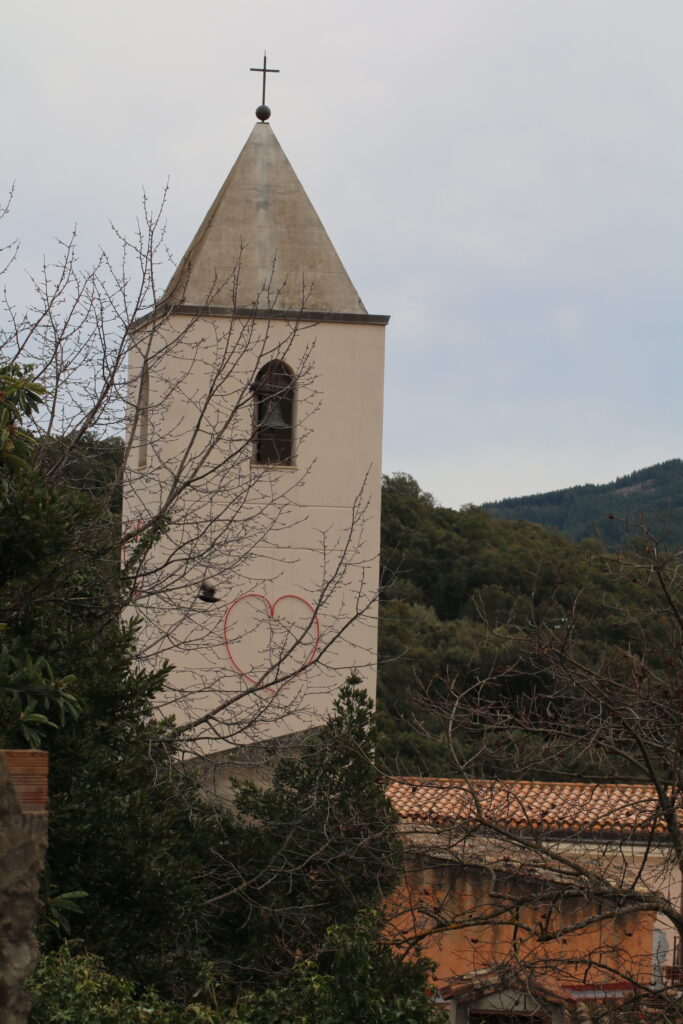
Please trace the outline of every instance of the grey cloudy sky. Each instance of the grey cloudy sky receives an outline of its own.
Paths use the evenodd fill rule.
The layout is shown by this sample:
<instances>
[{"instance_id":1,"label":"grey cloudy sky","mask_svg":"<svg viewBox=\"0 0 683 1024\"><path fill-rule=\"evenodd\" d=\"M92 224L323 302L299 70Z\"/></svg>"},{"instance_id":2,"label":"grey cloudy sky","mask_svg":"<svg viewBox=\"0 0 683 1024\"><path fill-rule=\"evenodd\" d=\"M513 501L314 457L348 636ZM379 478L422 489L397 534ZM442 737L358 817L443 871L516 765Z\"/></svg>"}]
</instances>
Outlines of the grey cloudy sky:
<instances>
[{"instance_id":1,"label":"grey cloudy sky","mask_svg":"<svg viewBox=\"0 0 683 1024\"><path fill-rule=\"evenodd\" d=\"M280 73L268 83L273 126L371 313L391 313L386 383L385 471L407 470L443 503L455 505L601 480L683 453L680 400L682 372L683 170L683 4L678 0L263 0L116 0L9 0L0 41L4 139L0 191L16 180L17 190L10 231L23 237L22 262L33 267L76 222L85 250L106 239L109 219L127 228L138 210L142 184L155 197L170 180L169 241L179 258L251 129L261 82L246 69L267 54Z\"/></svg>"}]
</instances>

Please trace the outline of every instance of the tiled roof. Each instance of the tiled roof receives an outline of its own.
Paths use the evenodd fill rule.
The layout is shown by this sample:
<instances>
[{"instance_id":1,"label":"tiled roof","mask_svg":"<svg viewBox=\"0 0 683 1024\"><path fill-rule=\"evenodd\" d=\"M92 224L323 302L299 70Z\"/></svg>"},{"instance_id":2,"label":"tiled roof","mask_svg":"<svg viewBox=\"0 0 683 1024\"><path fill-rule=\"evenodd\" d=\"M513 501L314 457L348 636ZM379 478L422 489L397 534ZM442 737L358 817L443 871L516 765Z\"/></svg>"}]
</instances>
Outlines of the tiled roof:
<instances>
[{"instance_id":1,"label":"tiled roof","mask_svg":"<svg viewBox=\"0 0 683 1024\"><path fill-rule=\"evenodd\" d=\"M603 835L666 834L666 829L659 813L659 805L654 788L646 785L532 781L478 780L435 778L403 777L393 779L388 785L388 794L402 821L439 826L478 826L489 822L514 831L537 832L571 836L597 834Z\"/></svg>"}]
</instances>

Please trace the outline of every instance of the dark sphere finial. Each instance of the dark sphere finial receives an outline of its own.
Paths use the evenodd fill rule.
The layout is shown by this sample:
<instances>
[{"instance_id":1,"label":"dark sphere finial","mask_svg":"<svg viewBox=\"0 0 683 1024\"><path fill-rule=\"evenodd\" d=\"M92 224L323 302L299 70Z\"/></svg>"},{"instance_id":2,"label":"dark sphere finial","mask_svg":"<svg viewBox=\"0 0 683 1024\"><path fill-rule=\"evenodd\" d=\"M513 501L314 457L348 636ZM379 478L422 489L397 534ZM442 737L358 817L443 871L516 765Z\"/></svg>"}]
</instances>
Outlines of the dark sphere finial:
<instances>
[{"instance_id":1,"label":"dark sphere finial","mask_svg":"<svg viewBox=\"0 0 683 1024\"><path fill-rule=\"evenodd\" d=\"M261 122L265 122L269 119L271 115L271 111L269 107L264 104L260 104L256 109L255 113L257 117Z\"/></svg>"}]
</instances>

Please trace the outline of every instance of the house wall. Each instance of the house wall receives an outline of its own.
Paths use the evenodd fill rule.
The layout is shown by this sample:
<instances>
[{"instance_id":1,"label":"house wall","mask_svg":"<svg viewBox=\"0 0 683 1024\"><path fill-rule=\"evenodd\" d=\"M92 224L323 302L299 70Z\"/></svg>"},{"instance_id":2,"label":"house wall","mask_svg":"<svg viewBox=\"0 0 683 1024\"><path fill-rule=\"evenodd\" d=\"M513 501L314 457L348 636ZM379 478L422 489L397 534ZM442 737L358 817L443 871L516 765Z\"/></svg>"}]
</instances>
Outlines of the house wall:
<instances>
[{"instance_id":1,"label":"house wall","mask_svg":"<svg viewBox=\"0 0 683 1024\"><path fill-rule=\"evenodd\" d=\"M683 892L681 873L669 848L665 843L636 841L625 837L620 840L608 839L591 842L558 844L558 849L571 855L590 858L602 872L609 873L610 877L627 887L634 883L641 893L651 893L662 897L677 909L682 906ZM677 930L670 920L662 914L657 914L653 924L652 949L653 958L657 949L660 969L673 963L674 942L677 938Z\"/></svg>"},{"instance_id":2,"label":"house wall","mask_svg":"<svg viewBox=\"0 0 683 1024\"><path fill-rule=\"evenodd\" d=\"M524 964L561 981L592 982L614 980L614 971L644 983L651 981L654 913L620 914L599 923L580 925L602 909L590 895L565 897L554 908L550 922L552 930L571 924L580 927L557 941L539 942L538 925L546 908L535 905L538 887L532 876L510 877L486 868L460 868L449 864L431 865L417 858L406 861L405 880L390 902L391 934L398 943L410 937L423 936L419 951L436 962L436 984L445 985L455 977L509 963ZM516 922L505 909L511 899L520 899ZM440 928L438 922L451 922L451 927Z\"/></svg>"}]
</instances>

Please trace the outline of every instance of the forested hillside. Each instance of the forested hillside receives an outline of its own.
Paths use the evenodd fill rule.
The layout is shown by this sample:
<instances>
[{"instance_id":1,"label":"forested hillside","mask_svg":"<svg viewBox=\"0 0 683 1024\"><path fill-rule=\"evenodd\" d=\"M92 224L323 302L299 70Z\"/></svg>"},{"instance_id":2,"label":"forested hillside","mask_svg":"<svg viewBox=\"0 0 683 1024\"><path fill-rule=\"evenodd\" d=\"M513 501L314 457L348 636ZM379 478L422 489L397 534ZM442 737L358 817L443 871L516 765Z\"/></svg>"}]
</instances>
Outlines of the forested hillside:
<instances>
[{"instance_id":1,"label":"forested hillside","mask_svg":"<svg viewBox=\"0 0 683 1024\"><path fill-rule=\"evenodd\" d=\"M605 547L596 537L573 543L559 532L526 522L494 518L487 510L470 506L460 511L439 507L409 475L397 474L383 481L382 560L386 584L380 612L380 667L378 703L382 755L389 770L418 774L453 773L452 757L444 738L443 705L455 679L462 691L494 675L504 674L504 686L512 705L552 685L529 659L528 647L515 641L525 629L545 630L552 638L578 628L597 655L618 643L631 648L643 601L633 580L616 569ZM520 756L493 750L479 764L479 770L495 777L514 775L521 765ZM461 731L457 737L460 757L470 741L478 742L475 729L471 738ZM544 772L555 773L545 751Z\"/></svg>"},{"instance_id":2,"label":"forested hillside","mask_svg":"<svg viewBox=\"0 0 683 1024\"><path fill-rule=\"evenodd\" d=\"M611 483L599 485L588 484L485 504L484 508L497 518L526 521L557 529L574 541L599 535L609 544L620 544L624 533L622 519L636 520L643 515L671 545L683 545L683 460L672 459L622 476Z\"/></svg>"}]
</instances>

